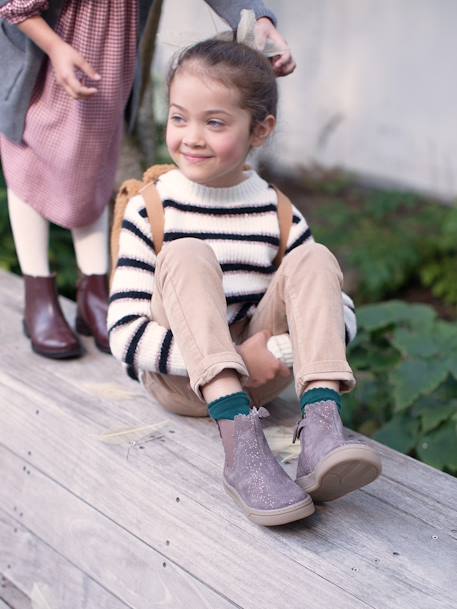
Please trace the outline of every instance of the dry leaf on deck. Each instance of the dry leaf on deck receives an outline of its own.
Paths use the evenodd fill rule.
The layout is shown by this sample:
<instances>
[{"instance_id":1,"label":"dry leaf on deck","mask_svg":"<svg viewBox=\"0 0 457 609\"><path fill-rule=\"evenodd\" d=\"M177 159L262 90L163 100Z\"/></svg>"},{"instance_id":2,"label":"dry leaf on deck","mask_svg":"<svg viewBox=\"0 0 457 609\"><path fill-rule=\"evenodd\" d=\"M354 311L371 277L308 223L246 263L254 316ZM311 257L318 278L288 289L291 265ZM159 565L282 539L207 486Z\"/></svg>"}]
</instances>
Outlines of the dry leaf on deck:
<instances>
[{"instance_id":1,"label":"dry leaf on deck","mask_svg":"<svg viewBox=\"0 0 457 609\"><path fill-rule=\"evenodd\" d=\"M147 441L163 437L164 432L168 430L171 425L171 420L166 419L157 423L139 427L127 428L105 433L97 436L97 439L105 443L120 445L137 443L141 441Z\"/></svg>"},{"instance_id":2,"label":"dry leaf on deck","mask_svg":"<svg viewBox=\"0 0 457 609\"><path fill-rule=\"evenodd\" d=\"M33 609L58 609L57 604L52 594L51 589L47 584L43 583L39 583L35 582L33 586L30 599L31 603Z\"/></svg>"},{"instance_id":3,"label":"dry leaf on deck","mask_svg":"<svg viewBox=\"0 0 457 609\"><path fill-rule=\"evenodd\" d=\"M128 400L139 396L138 392L130 391L115 383L82 383L81 386L92 394L111 400Z\"/></svg>"}]
</instances>

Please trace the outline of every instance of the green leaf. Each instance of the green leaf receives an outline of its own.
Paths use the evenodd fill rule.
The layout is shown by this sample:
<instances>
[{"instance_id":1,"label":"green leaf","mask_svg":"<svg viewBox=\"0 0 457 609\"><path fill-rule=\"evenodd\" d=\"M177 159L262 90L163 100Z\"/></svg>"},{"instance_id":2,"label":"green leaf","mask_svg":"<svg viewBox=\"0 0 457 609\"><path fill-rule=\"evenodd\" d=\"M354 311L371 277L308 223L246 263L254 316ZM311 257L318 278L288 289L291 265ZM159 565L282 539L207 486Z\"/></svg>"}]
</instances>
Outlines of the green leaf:
<instances>
[{"instance_id":1,"label":"green leaf","mask_svg":"<svg viewBox=\"0 0 457 609\"><path fill-rule=\"evenodd\" d=\"M368 370L374 373L380 373L391 370L401 359L400 354L394 349L388 346L384 349L373 347L369 350L357 349L349 354L349 359L351 367L357 370Z\"/></svg>"},{"instance_id":2,"label":"green leaf","mask_svg":"<svg viewBox=\"0 0 457 609\"><path fill-rule=\"evenodd\" d=\"M416 447L417 453L422 460L432 466L442 469L446 467L453 470L457 469L457 434L455 424L448 422L437 429L421 437Z\"/></svg>"},{"instance_id":3,"label":"green leaf","mask_svg":"<svg viewBox=\"0 0 457 609\"><path fill-rule=\"evenodd\" d=\"M454 379L457 379L457 354L451 354L447 357L446 361L446 364L450 373L451 373Z\"/></svg>"},{"instance_id":4,"label":"green leaf","mask_svg":"<svg viewBox=\"0 0 457 609\"><path fill-rule=\"evenodd\" d=\"M417 420L409 418L403 415L397 415L384 425L372 436L378 441L389 446L394 449L407 454L415 447L418 439L419 424Z\"/></svg>"},{"instance_id":5,"label":"green leaf","mask_svg":"<svg viewBox=\"0 0 457 609\"><path fill-rule=\"evenodd\" d=\"M409 356L421 358L431 357L442 352L443 345L434 331L434 325L426 328L425 332L419 332L404 328L396 328L391 338L392 343L405 357Z\"/></svg>"},{"instance_id":6,"label":"green leaf","mask_svg":"<svg viewBox=\"0 0 457 609\"><path fill-rule=\"evenodd\" d=\"M423 432L428 432L437 427L444 421L450 418L457 413L457 400L452 400L451 402L444 404L435 404L435 406L426 410L424 409L421 415L422 428Z\"/></svg>"},{"instance_id":7,"label":"green leaf","mask_svg":"<svg viewBox=\"0 0 457 609\"><path fill-rule=\"evenodd\" d=\"M431 323L436 317L436 312L429 306L418 304L413 305L400 301L392 300L383 303L363 306L358 309L357 313L359 326L365 330L371 331L384 328L393 324L406 323L409 325L422 327Z\"/></svg>"},{"instance_id":8,"label":"green leaf","mask_svg":"<svg viewBox=\"0 0 457 609\"><path fill-rule=\"evenodd\" d=\"M417 360L412 359L403 362L397 367L392 372L389 376L390 381L393 386L393 393L396 412L402 411L412 404L420 395L429 393L435 390L441 383L445 381L448 374L448 369L440 360L430 361Z\"/></svg>"}]
</instances>

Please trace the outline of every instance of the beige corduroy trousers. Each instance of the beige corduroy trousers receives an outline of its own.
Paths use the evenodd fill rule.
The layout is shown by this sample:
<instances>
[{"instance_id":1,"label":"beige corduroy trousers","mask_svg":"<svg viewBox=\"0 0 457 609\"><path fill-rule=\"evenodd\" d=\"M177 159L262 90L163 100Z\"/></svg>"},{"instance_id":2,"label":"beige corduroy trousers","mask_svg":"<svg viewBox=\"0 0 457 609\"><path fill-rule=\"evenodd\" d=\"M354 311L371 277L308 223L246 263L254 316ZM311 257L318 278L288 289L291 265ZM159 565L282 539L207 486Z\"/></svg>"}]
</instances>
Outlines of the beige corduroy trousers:
<instances>
[{"instance_id":1,"label":"beige corduroy trousers","mask_svg":"<svg viewBox=\"0 0 457 609\"><path fill-rule=\"evenodd\" d=\"M187 367L189 378L145 371L142 375L143 385L166 409L179 414L191 416L208 416L207 406L201 395L200 389L224 369L233 369L240 375L242 382L248 377L248 371L235 346L261 330L267 330L273 335L290 333L294 357L293 370L297 395L301 395L310 381L340 380L342 391L349 391L355 386L355 380L346 358L345 331L341 290L342 272L334 256L325 246L311 242L298 246L283 259L258 307L251 318L228 329L221 267L212 249L204 241L185 237L169 244L158 254L155 272L155 286L151 306L152 318L172 331ZM279 378L260 387L248 390L255 405L260 406L274 399L291 382L287 379Z\"/></svg>"}]
</instances>

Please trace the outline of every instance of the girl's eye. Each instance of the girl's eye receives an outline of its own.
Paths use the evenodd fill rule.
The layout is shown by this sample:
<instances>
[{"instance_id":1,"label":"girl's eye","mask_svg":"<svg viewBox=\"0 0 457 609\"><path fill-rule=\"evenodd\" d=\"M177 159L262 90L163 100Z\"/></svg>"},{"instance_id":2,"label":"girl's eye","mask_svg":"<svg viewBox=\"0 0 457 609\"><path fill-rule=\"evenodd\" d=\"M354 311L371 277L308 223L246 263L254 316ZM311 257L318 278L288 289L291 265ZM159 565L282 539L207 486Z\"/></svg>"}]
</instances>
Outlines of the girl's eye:
<instances>
[{"instance_id":1,"label":"girl's eye","mask_svg":"<svg viewBox=\"0 0 457 609\"><path fill-rule=\"evenodd\" d=\"M178 115L171 115L169 118L170 121L174 124L178 125L184 123L184 119L182 116Z\"/></svg>"},{"instance_id":2,"label":"girl's eye","mask_svg":"<svg viewBox=\"0 0 457 609\"><path fill-rule=\"evenodd\" d=\"M210 119L207 124L212 128L218 129L223 127L224 125L223 121L218 120L214 119Z\"/></svg>"}]
</instances>

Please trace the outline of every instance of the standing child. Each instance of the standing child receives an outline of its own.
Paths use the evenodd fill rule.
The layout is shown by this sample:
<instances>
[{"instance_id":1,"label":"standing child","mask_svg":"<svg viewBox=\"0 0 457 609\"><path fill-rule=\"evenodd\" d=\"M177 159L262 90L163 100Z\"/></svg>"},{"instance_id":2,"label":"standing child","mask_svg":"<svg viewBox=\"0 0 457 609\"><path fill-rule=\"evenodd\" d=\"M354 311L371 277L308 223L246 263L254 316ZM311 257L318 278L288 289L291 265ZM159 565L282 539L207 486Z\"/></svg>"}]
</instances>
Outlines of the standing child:
<instances>
[{"instance_id":1,"label":"standing child","mask_svg":"<svg viewBox=\"0 0 457 609\"><path fill-rule=\"evenodd\" d=\"M65 318L59 305L54 275L50 273L48 254L49 221L71 230L81 276L77 288L77 311L76 328L79 333L93 335L100 350L109 352L106 319L108 294L107 273L109 265L108 244L108 204L112 195L124 124L124 112L127 107L131 124L137 107L141 85L138 50L154 0L0 0L0 54L2 58L0 86L0 153L7 185L9 213L19 262L24 276L25 294L24 329L35 352L50 358L67 358L82 355L80 342ZM280 44L282 39L274 27L274 17L259 0L205 0L233 29L237 27L241 8L254 9L263 36ZM294 69L294 63L290 53L284 53L275 63L278 74L286 74Z\"/></svg>"},{"instance_id":2,"label":"standing child","mask_svg":"<svg viewBox=\"0 0 457 609\"><path fill-rule=\"evenodd\" d=\"M380 472L379 458L369 446L345 440L339 413L341 402L340 391L350 391L356 384L345 355L345 334L353 338L356 323L349 298L341 294L342 275L336 259L324 246L314 243L306 221L295 207L285 255L278 269L273 265L280 244L276 191L244 164L250 151L263 145L275 128L278 87L270 64L259 52L236 42L209 40L190 47L179 56L169 74L169 112L166 138L168 149L177 167L159 177L156 185L164 210L163 249L157 255L142 193L132 198L127 205L120 238L118 261L113 280L108 320L112 353L126 365L131 375L140 375L145 388L168 409L182 415L201 416L208 414L218 423L225 452L224 487L251 520L262 525L284 524L310 515L315 510L310 495L317 500L333 499L371 482ZM261 428L262 407L289 384L291 360L302 416L296 432L302 442L296 481L291 480L272 455Z\"/></svg>"}]
</instances>

